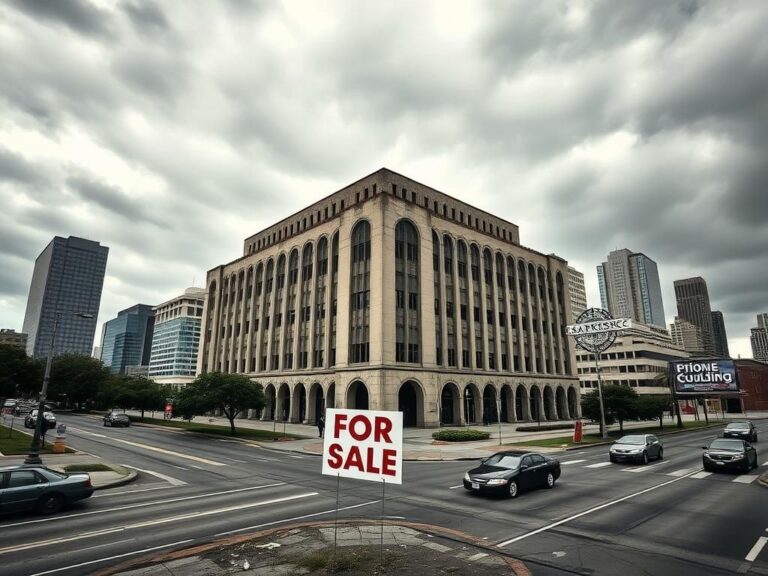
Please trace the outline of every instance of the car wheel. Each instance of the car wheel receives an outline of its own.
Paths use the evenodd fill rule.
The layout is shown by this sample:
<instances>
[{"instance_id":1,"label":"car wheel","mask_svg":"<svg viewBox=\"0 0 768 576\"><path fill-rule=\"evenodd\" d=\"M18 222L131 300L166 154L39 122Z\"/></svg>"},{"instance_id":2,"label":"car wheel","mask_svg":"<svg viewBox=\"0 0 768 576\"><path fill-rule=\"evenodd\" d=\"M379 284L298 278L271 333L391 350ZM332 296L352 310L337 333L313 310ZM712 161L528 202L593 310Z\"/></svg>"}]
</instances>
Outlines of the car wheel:
<instances>
[{"instance_id":1,"label":"car wheel","mask_svg":"<svg viewBox=\"0 0 768 576\"><path fill-rule=\"evenodd\" d=\"M642 458L642 462L645 466L646 463L647 465L649 461L647 452L643 452Z\"/></svg>"},{"instance_id":2,"label":"car wheel","mask_svg":"<svg viewBox=\"0 0 768 576\"><path fill-rule=\"evenodd\" d=\"M545 487L550 489L554 487L555 483L555 478L552 472L547 473L546 481Z\"/></svg>"},{"instance_id":3,"label":"car wheel","mask_svg":"<svg viewBox=\"0 0 768 576\"><path fill-rule=\"evenodd\" d=\"M518 491L518 486L515 480L510 480L508 486L508 494L510 498L514 498L517 497L519 490Z\"/></svg>"},{"instance_id":4,"label":"car wheel","mask_svg":"<svg viewBox=\"0 0 768 576\"><path fill-rule=\"evenodd\" d=\"M658 456L658 460L662 460L663 458L663 448L659 448Z\"/></svg>"},{"instance_id":5,"label":"car wheel","mask_svg":"<svg viewBox=\"0 0 768 576\"><path fill-rule=\"evenodd\" d=\"M40 513L47 514L51 514L60 511L64 504L64 498L58 494L49 494L40 498L37 504L37 508Z\"/></svg>"},{"instance_id":6,"label":"car wheel","mask_svg":"<svg viewBox=\"0 0 768 576\"><path fill-rule=\"evenodd\" d=\"M703 463L703 469L706 471L711 472L712 470L712 469L707 463Z\"/></svg>"}]
</instances>

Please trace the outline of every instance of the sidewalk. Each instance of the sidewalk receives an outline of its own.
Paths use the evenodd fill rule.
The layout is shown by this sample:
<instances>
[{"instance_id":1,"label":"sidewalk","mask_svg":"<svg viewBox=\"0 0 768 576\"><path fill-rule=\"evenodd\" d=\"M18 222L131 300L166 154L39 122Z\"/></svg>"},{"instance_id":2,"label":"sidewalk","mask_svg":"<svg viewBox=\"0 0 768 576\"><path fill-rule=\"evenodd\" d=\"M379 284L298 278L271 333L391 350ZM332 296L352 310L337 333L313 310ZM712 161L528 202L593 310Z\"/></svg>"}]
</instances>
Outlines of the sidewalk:
<instances>
[{"instance_id":1,"label":"sidewalk","mask_svg":"<svg viewBox=\"0 0 768 576\"><path fill-rule=\"evenodd\" d=\"M519 432L515 429L519 426L536 426L533 422L495 424L484 426L472 425L470 428L490 433L490 439L482 441L447 443L433 440L432 434L437 428L405 428L403 432L403 445L404 459L421 461L464 460L477 460L485 458L499 449L500 445L537 440L571 436L572 430L564 430ZM251 428L309 437L296 440L266 441L242 440L258 444L267 449L321 455L323 448L323 440L318 437L318 429L314 425L244 419L236 419L235 424L236 428ZM217 417L196 417L193 422L225 426L229 426L228 419ZM625 422L624 429L628 432L636 428L653 426L654 422ZM599 426L595 424L584 424L584 434L599 434ZM750 412L746 418L755 420L768 418L768 412ZM725 414L727 420L745 420L744 414ZM537 447L537 452L558 452L563 449L557 447L547 448ZM682 419L686 422L696 421L694 415L684 415ZM671 425L675 423L675 419L664 418L664 425ZM618 430L618 425L609 426L610 431ZM134 420L134 424L141 425L138 421ZM129 411L132 417L137 415ZM664 434L674 433L668 431Z\"/></svg>"}]
</instances>

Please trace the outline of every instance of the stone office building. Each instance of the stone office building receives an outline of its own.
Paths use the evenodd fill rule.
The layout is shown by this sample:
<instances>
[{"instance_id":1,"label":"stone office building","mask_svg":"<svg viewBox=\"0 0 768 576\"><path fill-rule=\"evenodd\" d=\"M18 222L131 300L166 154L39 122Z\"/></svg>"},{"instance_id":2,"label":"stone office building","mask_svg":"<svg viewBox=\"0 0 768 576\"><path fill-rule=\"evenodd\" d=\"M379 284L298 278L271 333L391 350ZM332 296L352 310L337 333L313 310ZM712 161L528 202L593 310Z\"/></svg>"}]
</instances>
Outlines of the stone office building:
<instances>
[{"instance_id":1,"label":"stone office building","mask_svg":"<svg viewBox=\"0 0 768 576\"><path fill-rule=\"evenodd\" d=\"M578 416L580 394L571 344L563 333L570 318L567 261L520 246L517 226L384 168L246 239L242 257L209 271L198 369L202 372L220 371L244 373L264 386L268 404L260 418L313 423L326 407L402 410L406 426L430 426L486 422L569 419Z\"/></svg>"}]
</instances>

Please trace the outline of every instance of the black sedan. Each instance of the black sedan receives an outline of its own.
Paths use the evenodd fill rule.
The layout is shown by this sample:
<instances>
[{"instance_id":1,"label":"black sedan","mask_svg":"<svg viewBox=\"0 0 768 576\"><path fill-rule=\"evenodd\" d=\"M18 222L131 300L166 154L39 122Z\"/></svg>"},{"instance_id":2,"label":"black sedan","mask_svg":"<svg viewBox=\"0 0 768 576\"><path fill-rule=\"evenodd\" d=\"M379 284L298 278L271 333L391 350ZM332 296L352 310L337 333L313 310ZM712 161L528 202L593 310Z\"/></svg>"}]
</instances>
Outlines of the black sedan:
<instances>
[{"instance_id":1,"label":"black sedan","mask_svg":"<svg viewBox=\"0 0 768 576\"><path fill-rule=\"evenodd\" d=\"M720 438L712 441L709 447L703 447L704 451L702 460L704 470L711 471L724 469L737 470L743 472L748 472L758 466L757 459L757 453L754 447L744 440Z\"/></svg>"},{"instance_id":2,"label":"black sedan","mask_svg":"<svg viewBox=\"0 0 768 576\"><path fill-rule=\"evenodd\" d=\"M131 423L130 419L127 414L121 413L117 413L111 412L104 416L104 426L112 426L110 427L119 426L128 427Z\"/></svg>"},{"instance_id":3,"label":"black sedan","mask_svg":"<svg viewBox=\"0 0 768 576\"><path fill-rule=\"evenodd\" d=\"M465 489L476 493L487 494L504 494L512 498L516 497L520 491L541 486L548 488L553 488L556 480L560 477L561 470L559 461L555 459L536 453L513 451L498 452L485 460L481 461L480 466L470 470L464 475L463 484Z\"/></svg>"},{"instance_id":4,"label":"black sedan","mask_svg":"<svg viewBox=\"0 0 768 576\"><path fill-rule=\"evenodd\" d=\"M732 422L727 425L723 433L723 438L736 438L746 440L750 442L757 442L757 431L754 425L751 421L741 421L737 422Z\"/></svg>"},{"instance_id":5,"label":"black sedan","mask_svg":"<svg viewBox=\"0 0 768 576\"><path fill-rule=\"evenodd\" d=\"M62 507L75 501L90 497L94 491L90 477L87 473L64 474L41 466L8 466L0 468L0 512L11 512L27 510L36 510L42 513L53 513L59 511Z\"/></svg>"}]
</instances>

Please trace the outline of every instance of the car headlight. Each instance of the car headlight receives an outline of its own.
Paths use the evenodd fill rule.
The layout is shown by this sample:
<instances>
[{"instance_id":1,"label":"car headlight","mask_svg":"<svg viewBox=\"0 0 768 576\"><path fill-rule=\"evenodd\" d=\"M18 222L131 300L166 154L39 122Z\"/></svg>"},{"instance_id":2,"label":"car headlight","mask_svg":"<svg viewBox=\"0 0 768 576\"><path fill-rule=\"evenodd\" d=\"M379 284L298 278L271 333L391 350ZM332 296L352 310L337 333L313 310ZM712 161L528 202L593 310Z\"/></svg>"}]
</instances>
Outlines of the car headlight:
<instances>
[{"instance_id":1,"label":"car headlight","mask_svg":"<svg viewBox=\"0 0 768 576\"><path fill-rule=\"evenodd\" d=\"M733 460L741 460L745 458L745 454L743 453L739 454L737 454L732 457Z\"/></svg>"},{"instance_id":2,"label":"car headlight","mask_svg":"<svg viewBox=\"0 0 768 576\"><path fill-rule=\"evenodd\" d=\"M642 451L639 449L633 449L628 451L629 454L638 454Z\"/></svg>"},{"instance_id":3,"label":"car headlight","mask_svg":"<svg viewBox=\"0 0 768 576\"><path fill-rule=\"evenodd\" d=\"M489 486L494 486L503 485L507 483L508 482L504 479L492 479L487 482L488 487Z\"/></svg>"},{"instance_id":4,"label":"car headlight","mask_svg":"<svg viewBox=\"0 0 768 576\"><path fill-rule=\"evenodd\" d=\"M468 472L466 472L464 476L464 480L468 482L472 481L471 480Z\"/></svg>"}]
</instances>

